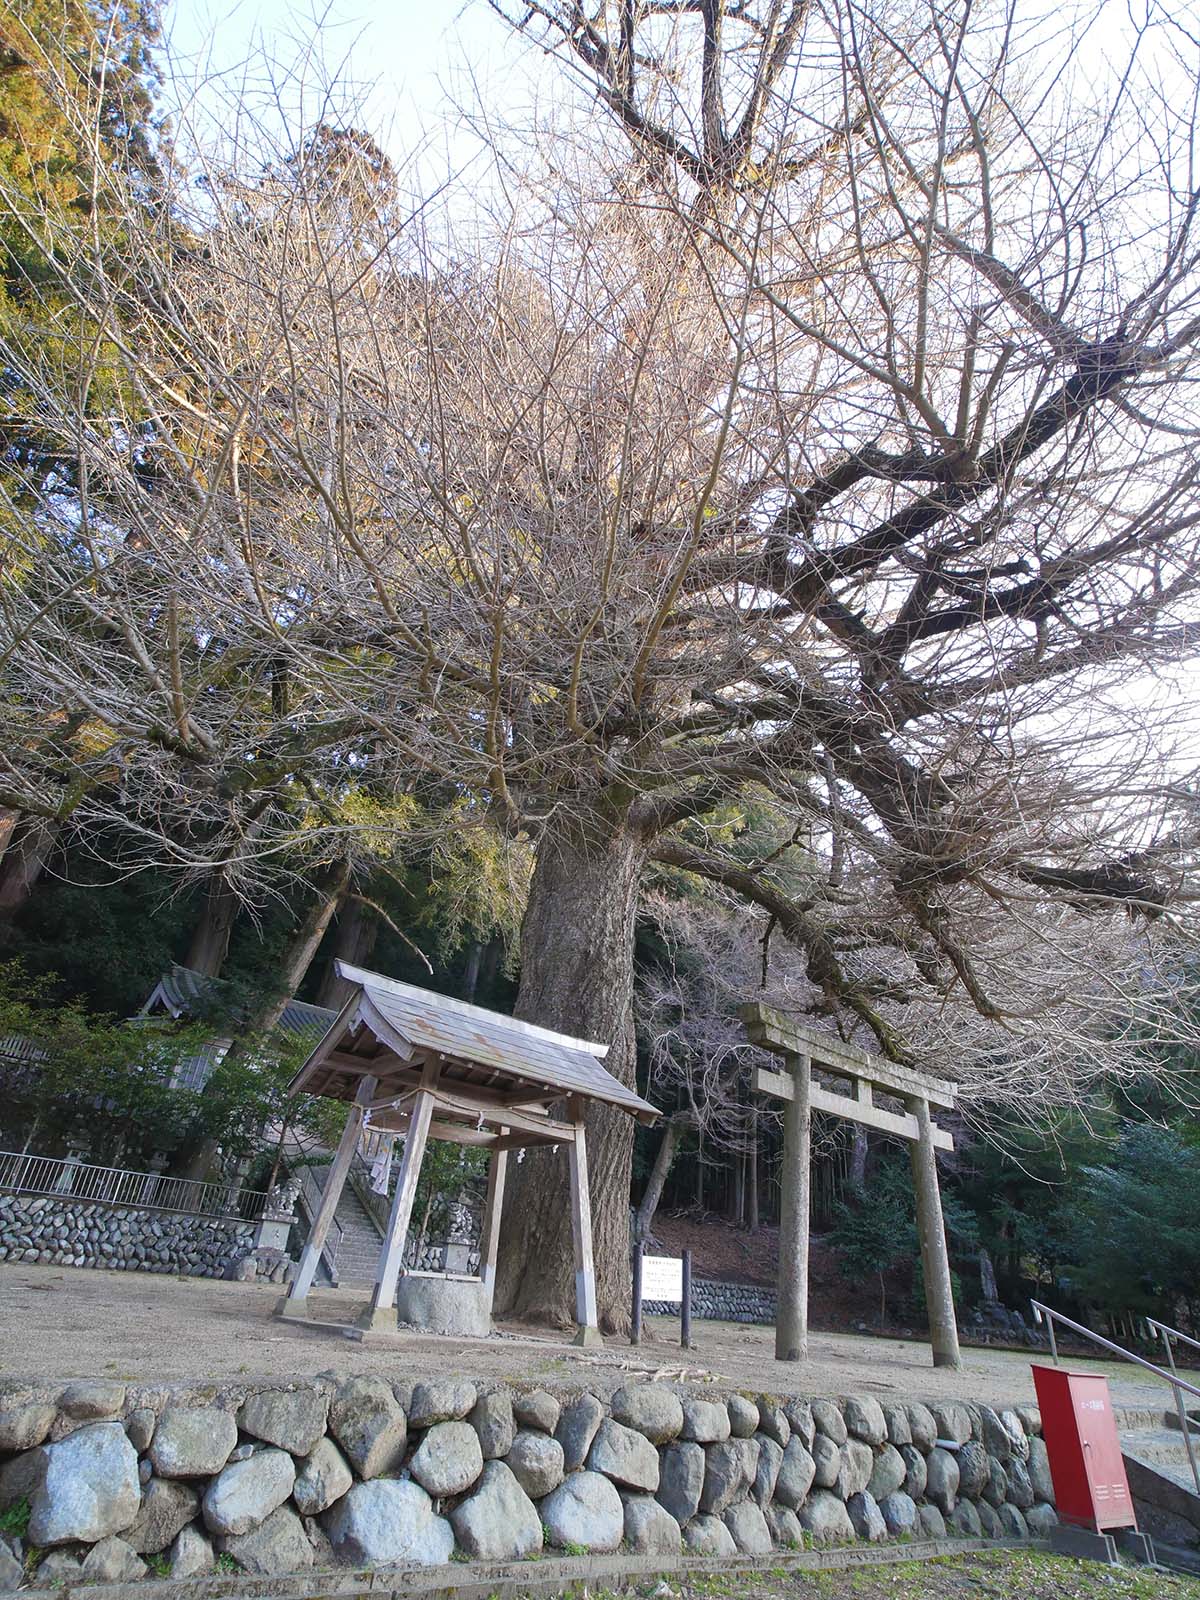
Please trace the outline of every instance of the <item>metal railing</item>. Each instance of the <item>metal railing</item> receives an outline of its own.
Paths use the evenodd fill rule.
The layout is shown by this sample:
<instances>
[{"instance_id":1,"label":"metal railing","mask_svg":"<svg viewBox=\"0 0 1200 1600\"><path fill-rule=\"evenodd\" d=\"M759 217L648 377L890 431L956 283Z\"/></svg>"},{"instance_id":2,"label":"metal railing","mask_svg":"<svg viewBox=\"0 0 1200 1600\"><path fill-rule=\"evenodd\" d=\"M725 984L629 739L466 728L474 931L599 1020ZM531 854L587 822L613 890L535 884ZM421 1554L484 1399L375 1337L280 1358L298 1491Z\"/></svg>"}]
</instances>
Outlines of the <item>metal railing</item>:
<instances>
[{"instance_id":1,"label":"metal railing","mask_svg":"<svg viewBox=\"0 0 1200 1600\"><path fill-rule=\"evenodd\" d=\"M1161 1337L1166 1351L1167 1363L1173 1373L1177 1370L1173 1346L1174 1341L1184 1344L1200 1353L1200 1341L1151 1317L1147 1316L1143 1318L1152 1339L1156 1334Z\"/></svg>"},{"instance_id":2,"label":"metal railing","mask_svg":"<svg viewBox=\"0 0 1200 1600\"><path fill-rule=\"evenodd\" d=\"M268 1192L247 1190L235 1184L211 1183L83 1163L72 1157L50 1158L0 1150L0 1191L123 1207L129 1207L253 1221L261 1220L270 1209L271 1196Z\"/></svg>"},{"instance_id":3,"label":"metal railing","mask_svg":"<svg viewBox=\"0 0 1200 1600\"><path fill-rule=\"evenodd\" d=\"M315 1219L322 1197L324 1184L311 1166L299 1165L292 1169L294 1177L298 1177L300 1182L300 1199L308 1215L310 1226ZM337 1260L344 1232L343 1226L334 1215L331 1220L321 1254L325 1261L331 1278L335 1285L337 1281Z\"/></svg>"},{"instance_id":4,"label":"metal railing","mask_svg":"<svg viewBox=\"0 0 1200 1600\"><path fill-rule=\"evenodd\" d=\"M1056 1310L1036 1301L1030 1301L1035 1320L1040 1325L1045 1318L1052 1359L1057 1366L1059 1359L1054 1327L1057 1323L1119 1357L1150 1372L1169 1384L1172 1390L1181 1431L1197 1492L1200 1496L1200 1470L1190 1429L1190 1421L1183 1399L1184 1392L1200 1399L1200 1388L1180 1378L1174 1368L1173 1359L1169 1370L1129 1351Z\"/></svg>"}]
</instances>

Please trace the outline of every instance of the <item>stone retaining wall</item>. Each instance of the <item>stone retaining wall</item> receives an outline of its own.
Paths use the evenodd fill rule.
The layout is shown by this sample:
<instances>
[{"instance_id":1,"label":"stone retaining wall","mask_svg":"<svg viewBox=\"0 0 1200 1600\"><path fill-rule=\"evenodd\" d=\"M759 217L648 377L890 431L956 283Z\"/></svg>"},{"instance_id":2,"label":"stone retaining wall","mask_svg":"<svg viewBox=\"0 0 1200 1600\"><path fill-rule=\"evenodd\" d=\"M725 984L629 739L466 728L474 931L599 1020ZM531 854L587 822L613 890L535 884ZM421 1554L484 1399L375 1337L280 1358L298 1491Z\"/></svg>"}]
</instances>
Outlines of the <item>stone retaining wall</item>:
<instances>
[{"instance_id":1,"label":"stone retaining wall","mask_svg":"<svg viewBox=\"0 0 1200 1600\"><path fill-rule=\"evenodd\" d=\"M548 1545L571 1554L625 1550L654 1555L767 1555L772 1549L906 1537L1041 1537L1056 1520L1037 1411L879 1402L870 1396L807 1400L694 1392L653 1382L632 1382L612 1395L478 1386L464 1379L410 1384L358 1377L268 1386L149 1390L106 1381L75 1382L59 1390L11 1389L0 1401L1 1594L27 1578L35 1585L133 1580L150 1572L182 1578L221 1568L271 1576L319 1567L379 1568L441 1565L457 1556L496 1562L535 1557Z\"/></svg>"},{"instance_id":2,"label":"stone retaining wall","mask_svg":"<svg viewBox=\"0 0 1200 1600\"><path fill-rule=\"evenodd\" d=\"M252 1250L255 1230L253 1223L82 1201L67 1197L0 1194L0 1260L166 1273L185 1273L191 1276L222 1278Z\"/></svg>"},{"instance_id":3,"label":"stone retaining wall","mask_svg":"<svg viewBox=\"0 0 1200 1600\"><path fill-rule=\"evenodd\" d=\"M692 1282L692 1311L694 1317L721 1321L772 1325L776 1322L777 1301L774 1291L762 1287L694 1278ZM679 1315L679 1304L644 1300L644 1312L653 1315Z\"/></svg>"}]
</instances>

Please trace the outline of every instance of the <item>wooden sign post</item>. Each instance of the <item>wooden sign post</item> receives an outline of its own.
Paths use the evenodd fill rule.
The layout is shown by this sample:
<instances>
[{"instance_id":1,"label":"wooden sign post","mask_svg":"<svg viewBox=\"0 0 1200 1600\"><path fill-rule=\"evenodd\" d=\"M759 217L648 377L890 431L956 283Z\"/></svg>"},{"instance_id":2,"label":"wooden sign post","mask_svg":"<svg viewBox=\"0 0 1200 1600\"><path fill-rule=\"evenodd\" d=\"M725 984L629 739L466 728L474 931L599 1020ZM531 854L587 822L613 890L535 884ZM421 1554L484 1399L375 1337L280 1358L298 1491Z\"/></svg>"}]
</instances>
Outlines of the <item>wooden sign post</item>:
<instances>
[{"instance_id":1,"label":"wooden sign post","mask_svg":"<svg viewBox=\"0 0 1200 1600\"><path fill-rule=\"evenodd\" d=\"M909 1144L916 1202L916 1215L934 1366L958 1367L961 1361L936 1163L937 1149L953 1150L953 1139L931 1119L930 1105L953 1108L955 1087L950 1082L878 1058L755 1002L741 1009L751 1042L784 1057L786 1072L755 1069L754 1090L783 1103L784 1140L775 1359L792 1361L806 1359L810 1190L810 1111L820 1110L902 1138ZM839 1093L813 1081L814 1068L833 1078L849 1080L851 1093ZM896 1112L875 1103L876 1091L901 1103L906 1110Z\"/></svg>"}]
</instances>

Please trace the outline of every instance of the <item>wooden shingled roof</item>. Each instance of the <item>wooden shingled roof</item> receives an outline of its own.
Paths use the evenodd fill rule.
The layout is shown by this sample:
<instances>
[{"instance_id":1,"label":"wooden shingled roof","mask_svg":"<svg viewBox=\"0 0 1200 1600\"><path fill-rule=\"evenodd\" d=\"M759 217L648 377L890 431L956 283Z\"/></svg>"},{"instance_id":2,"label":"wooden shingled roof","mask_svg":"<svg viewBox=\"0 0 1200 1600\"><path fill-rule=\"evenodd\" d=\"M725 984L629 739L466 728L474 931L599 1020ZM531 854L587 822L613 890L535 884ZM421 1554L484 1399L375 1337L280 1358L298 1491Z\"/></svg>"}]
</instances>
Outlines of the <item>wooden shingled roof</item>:
<instances>
[{"instance_id":1,"label":"wooden shingled roof","mask_svg":"<svg viewBox=\"0 0 1200 1600\"><path fill-rule=\"evenodd\" d=\"M338 961L337 971L355 990L291 1084L293 1091L352 1101L364 1076L373 1076L379 1085L372 1103L372 1124L379 1128L406 1126L410 1101L435 1068L439 1123L431 1134L479 1144L493 1143L499 1126L523 1131L535 1143L544 1124L546 1141L561 1138L563 1125L547 1118L548 1107L564 1100L604 1102L648 1124L660 1113L601 1065L608 1047L558 1033Z\"/></svg>"}]
</instances>

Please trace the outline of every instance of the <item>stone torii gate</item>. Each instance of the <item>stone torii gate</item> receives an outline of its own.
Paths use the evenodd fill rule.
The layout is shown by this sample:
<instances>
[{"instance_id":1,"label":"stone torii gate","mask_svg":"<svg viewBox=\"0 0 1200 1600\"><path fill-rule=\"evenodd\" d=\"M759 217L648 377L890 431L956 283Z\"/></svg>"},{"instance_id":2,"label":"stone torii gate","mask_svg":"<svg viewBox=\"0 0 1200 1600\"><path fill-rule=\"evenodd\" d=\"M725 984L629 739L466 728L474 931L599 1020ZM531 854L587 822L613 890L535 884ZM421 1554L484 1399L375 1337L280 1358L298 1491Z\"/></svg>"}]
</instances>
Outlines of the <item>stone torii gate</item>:
<instances>
[{"instance_id":1,"label":"stone torii gate","mask_svg":"<svg viewBox=\"0 0 1200 1600\"><path fill-rule=\"evenodd\" d=\"M934 1366L959 1367L960 1352L936 1162L937 1149L953 1150L953 1138L931 1119L930 1105L952 1109L956 1092L952 1083L881 1059L754 1001L740 1011L751 1043L783 1056L786 1071L754 1070L754 1090L783 1103L784 1136L776 1330L776 1360L806 1360L810 1213L810 1112L817 1109L902 1138L909 1144L916 1201L916 1215ZM849 1082L849 1093L836 1092L813 1080L813 1070ZM891 1111L875 1103L875 1091L902 1102L905 1112Z\"/></svg>"}]
</instances>

